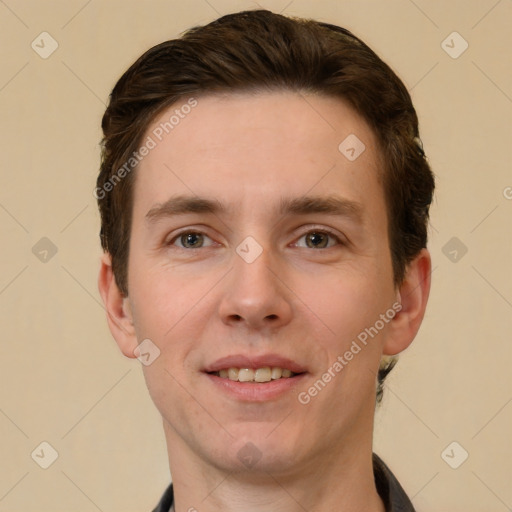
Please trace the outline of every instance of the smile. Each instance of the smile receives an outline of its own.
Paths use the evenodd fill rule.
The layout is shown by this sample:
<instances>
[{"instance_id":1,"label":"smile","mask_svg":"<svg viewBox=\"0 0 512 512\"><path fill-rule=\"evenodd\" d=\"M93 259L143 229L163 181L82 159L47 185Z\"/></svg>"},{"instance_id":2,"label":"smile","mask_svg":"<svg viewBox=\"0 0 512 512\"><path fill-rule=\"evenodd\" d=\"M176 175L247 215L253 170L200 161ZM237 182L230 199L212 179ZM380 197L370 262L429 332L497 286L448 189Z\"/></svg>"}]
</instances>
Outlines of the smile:
<instances>
[{"instance_id":1,"label":"smile","mask_svg":"<svg viewBox=\"0 0 512 512\"><path fill-rule=\"evenodd\" d=\"M228 379L232 381L245 382L254 382L263 383L284 378L289 378L298 374L286 368L265 366L267 367L255 368L240 368L232 367L220 370L216 372L209 373L221 378Z\"/></svg>"}]
</instances>

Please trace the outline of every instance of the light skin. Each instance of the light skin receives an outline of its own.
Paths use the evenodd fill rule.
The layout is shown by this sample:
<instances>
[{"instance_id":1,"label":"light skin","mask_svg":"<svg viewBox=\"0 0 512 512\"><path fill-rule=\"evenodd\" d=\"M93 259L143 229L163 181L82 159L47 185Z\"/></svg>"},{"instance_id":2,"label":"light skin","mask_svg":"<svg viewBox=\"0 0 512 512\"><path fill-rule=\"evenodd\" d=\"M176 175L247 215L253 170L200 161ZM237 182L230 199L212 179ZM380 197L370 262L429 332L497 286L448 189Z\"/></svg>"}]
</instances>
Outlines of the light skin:
<instances>
[{"instance_id":1,"label":"light skin","mask_svg":"<svg viewBox=\"0 0 512 512\"><path fill-rule=\"evenodd\" d=\"M98 283L112 333L124 355L132 358L138 343L148 338L160 349L160 357L143 369L149 392L163 419L177 512L194 508L200 512L221 511L331 512L335 510L381 512L385 510L374 484L371 458L376 376L381 356L396 354L407 348L416 335L424 315L430 287L430 255L424 248L409 265L402 285L395 287L387 231L388 226L376 137L365 121L344 101L323 96L303 95L292 92L198 96L198 104L144 159L137 169L128 271L128 297L122 296L114 280L109 254L103 254ZM202 370L219 358L233 354L257 355L272 353L294 360L307 370L297 386L267 401L244 401L222 392ZM308 390L364 330L374 324L398 300L403 308L306 406L297 399L299 392ZM178 196L210 199L223 207L216 211L182 212L148 219L147 212ZM280 211L283 201L296 206L305 197L342 199L343 207L334 213L302 207ZM349 161L337 148L349 134L355 134L367 147L355 161ZM235 250L250 235L263 250L252 263L246 262ZM249 442L257 448L259 460L248 468L237 455ZM149 126L146 136L178 106L174 105Z\"/></svg>"}]
</instances>

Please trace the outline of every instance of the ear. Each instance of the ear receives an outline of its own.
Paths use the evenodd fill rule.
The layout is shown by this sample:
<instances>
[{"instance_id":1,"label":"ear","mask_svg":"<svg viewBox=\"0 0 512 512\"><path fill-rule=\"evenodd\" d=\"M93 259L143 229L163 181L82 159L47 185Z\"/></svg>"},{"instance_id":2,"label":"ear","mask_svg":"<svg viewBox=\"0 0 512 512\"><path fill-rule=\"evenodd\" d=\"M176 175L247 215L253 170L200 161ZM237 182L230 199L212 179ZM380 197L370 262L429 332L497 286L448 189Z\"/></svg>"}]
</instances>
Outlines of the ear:
<instances>
[{"instance_id":1,"label":"ear","mask_svg":"<svg viewBox=\"0 0 512 512\"><path fill-rule=\"evenodd\" d=\"M124 296L118 287L113 274L110 254L104 251L101 261L101 265L98 277L98 288L107 312L107 319L110 330L119 347L124 355L130 358L135 358L134 350L138 345L132 315L128 297Z\"/></svg>"},{"instance_id":2,"label":"ear","mask_svg":"<svg viewBox=\"0 0 512 512\"><path fill-rule=\"evenodd\" d=\"M390 328L383 349L383 354L388 355L394 355L406 349L412 342L418 331L424 316L430 290L431 280L431 259L430 254L427 249L422 249L418 255L414 258L407 267L404 279L398 290L398 294L397 301L402 305L402 309L397 313L390 323Z\"/></svg>"}]
</instances>

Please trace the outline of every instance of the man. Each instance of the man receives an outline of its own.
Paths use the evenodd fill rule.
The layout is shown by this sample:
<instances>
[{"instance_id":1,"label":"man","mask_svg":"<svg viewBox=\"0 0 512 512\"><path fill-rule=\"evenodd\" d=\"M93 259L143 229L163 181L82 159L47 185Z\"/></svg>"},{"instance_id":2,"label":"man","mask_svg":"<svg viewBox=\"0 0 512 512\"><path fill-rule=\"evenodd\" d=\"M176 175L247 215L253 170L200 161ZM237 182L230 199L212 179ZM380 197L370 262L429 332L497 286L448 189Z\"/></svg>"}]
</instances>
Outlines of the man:
<instances>
[{"instance_id":1,"label":"man","mask_svg":"<svg viewBox=\"0 0 512 512\"><path fill-rule=\"evenodd\" d=\"M390 470L372 451L373 416L384 378L395 362L392 357L408 347L420 327L429 294L431 262L426 246L426 229L435 181L420 144L417 117L402 81L361 41L341 27L276 15L265 10L232 14L150 49L133 64L114 87L103 121L104 138L101 170L95 191L102 217L101 238L104 251L98 285L108 313L109 327L124 355L141 359L149 393L162 416L172 481L155 511L264 511L413 511L412 504Z\"/></svg>"}]
</instances>

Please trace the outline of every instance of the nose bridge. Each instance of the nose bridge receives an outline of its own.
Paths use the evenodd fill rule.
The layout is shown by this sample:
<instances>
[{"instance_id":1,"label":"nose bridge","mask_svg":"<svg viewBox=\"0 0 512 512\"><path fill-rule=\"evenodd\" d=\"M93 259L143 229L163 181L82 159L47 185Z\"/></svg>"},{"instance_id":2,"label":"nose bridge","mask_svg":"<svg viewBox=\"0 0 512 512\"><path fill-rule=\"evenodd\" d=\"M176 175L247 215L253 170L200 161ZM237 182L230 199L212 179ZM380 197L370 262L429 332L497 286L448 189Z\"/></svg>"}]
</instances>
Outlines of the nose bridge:
<instances>
[{"instance_id":1,"label":"nose bridge","mask_svg":"<svg viewBox=\"0 0 512 512\"><path fill-rule=\"evenodd\" d=\"M270 270L272 263L272 258L269 249L263 249L255 240L250 237L237 246L236 253L233 258L233 279L234 295L238 295L240 300L253 303L262 302L266 300L277 291L277 286L275 282L275 273Z\"/></svg>"},{"instance_id":2,"label":"nose bridge","mask_svg":"<svg viewBox=\"0 0 512 512\"><path fill-rule=\"evenodd\" d=\"M260 292L268 288L275 288L275 271L271 273L270 268L272 264L272 256L268 248L264 249L253 239L250 236L237 247L234 259L234 272L241 286L244 282L248 285L250 289L256 289L260 288Z\"/></svg>"},{"instance_id":3,"label":"nose bridge","mask_svg":"<svg viewBox=\"0 0 512 512\"><path fill-rule=\"evenodd\" d=\"M277 323L288 322L290 318L291 308L287 294L286 289L280 281L275 258L273 258L269 250L265 249L249 236L237 247L233 257L233 269L224 289L220 307L220 314L225 322L234 321L243 321L252 326L261 326L269 322Z\"/></svg>"}]
</instances>

